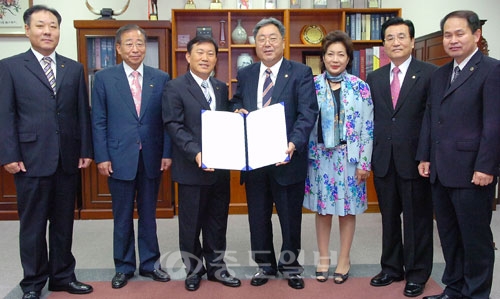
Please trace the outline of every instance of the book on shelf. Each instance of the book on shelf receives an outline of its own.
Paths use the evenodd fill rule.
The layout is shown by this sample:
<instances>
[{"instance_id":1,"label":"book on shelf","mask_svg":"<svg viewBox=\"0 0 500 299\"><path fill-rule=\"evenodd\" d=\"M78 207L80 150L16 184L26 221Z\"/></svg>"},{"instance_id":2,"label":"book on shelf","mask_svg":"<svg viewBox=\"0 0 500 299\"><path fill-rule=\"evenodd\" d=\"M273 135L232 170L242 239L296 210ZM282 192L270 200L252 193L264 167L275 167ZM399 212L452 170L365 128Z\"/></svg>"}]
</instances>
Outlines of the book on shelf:
<instances>
[{"instance_id":1,"label":"book on shelf","mask_svg":"<svg viewBox=\"0 0 500 299\"><path fill-rule=\"evenodd\" d=\"M94 61L93 65L95 66L95 69L101 69L101 39L99 38L94 38L94 50L93 55Z\"/></svg>"},{"instance_id":2,"label":"book on shelf","mask_svg":"<svg viewBox=\"0 0 500 299\"><path fill-rule=\"evenodd\" d=\"M288 147L284 103L279 103L248 113L247 115L238 113L206 110L201 110L202 132L202 168L226 169L247 171L289 160L289 156L285 153Z\"/></svg>"},{"instance_id":3,"label":"book on shelf","mask_svg":"<svg viewBox=\"0 0 500 299\"><path fill-rule=\"evenodd\" d=\"M359 50L355 50L354 52L353 50L353 56L350 73L355 76L360 77L360 52Z\"/></svg>"},{"instance_id":4,"label":"book on shelf","mask_svg":"<svg viewBox=\"0 0 500 299\"><path fill-rule=\"evenodd\" d=\"M366 49L361 49L360 52L360 71L359 78L363 80L364 82L366 79Z\"/></svg>"},{"instance_id":5,"label":"book on shelf","mask_svg":"<svg viewBox=\"0 0 500 299\"><path fill-rule=\"evenodd\" d=\"M366 56L365 61L366 61L365 66L365 79L368 74L374 70L373 65L373 48L366 48L365 51Z\"/></svg>"}]
</instances>

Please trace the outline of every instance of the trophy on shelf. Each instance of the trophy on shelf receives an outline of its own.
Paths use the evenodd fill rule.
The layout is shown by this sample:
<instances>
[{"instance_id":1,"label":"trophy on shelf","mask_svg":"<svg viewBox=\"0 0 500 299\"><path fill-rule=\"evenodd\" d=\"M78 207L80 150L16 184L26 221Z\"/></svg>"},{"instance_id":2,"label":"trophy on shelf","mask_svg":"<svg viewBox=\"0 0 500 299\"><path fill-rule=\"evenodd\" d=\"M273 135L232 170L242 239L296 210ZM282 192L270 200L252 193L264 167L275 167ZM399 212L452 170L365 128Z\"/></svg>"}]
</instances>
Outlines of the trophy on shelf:
<instances>
[{"instance_id":1,"label":"trophy on shelf","mask_svg":"<svg viewBox=\"0 0 500 299\"><path fill-rule=\"evenodd\" d=\"M187 1L184 8L187 9L196 9L196 6L193 0L187 0Z\"/></svg>"},{"instance_id":2,"label":"trophy on shelf","mask_svg":"<svg viewBox=\"0 0 500 299\"><path fill-rule=\"evenodd\" d=\"M88 0L86 0L86 6L92 14L100 15L101 17L97 19L101 20L108 19L106 20L114 19L113 16L117 16L123 14L127 9L129 5L130 1L131 0L127 0L127 2L125 6L121 9L117 11L115 11L111 8L102 8L100 11L94 8L89 4Z\"/></svg>"},{"instance_id":3,"label":"trophy on shelf","mask_svg":"<svg viewBox=\"0 0 500 299\"><path fill-rule=\"evenodd\" d=\"M220 9L224 8L222 6L222 2L219 0L212 0L210 4L210 9Z\"/></svg>"},{"instance_id":4,"label":"trophy on shelf","mask_svg":"<svg viewBox=\"0 0 500 299\"><path fill-rule=\"evenodd\" d=\"M148 0L149 4L148 9L148 19L151 20L158 20L158 13L157 4L157 0Z\"/></svg>"}]
</instances>

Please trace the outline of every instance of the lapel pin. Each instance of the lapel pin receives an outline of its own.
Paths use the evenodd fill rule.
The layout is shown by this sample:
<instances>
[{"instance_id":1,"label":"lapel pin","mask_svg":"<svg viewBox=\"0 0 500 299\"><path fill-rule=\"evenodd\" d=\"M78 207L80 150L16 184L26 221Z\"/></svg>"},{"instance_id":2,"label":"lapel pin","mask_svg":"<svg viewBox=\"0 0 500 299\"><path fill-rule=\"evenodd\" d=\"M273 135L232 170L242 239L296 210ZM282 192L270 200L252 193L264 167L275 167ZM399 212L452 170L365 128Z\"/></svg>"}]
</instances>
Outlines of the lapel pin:
<instances>
[{"instance_id":1,"label":"lapel pin","mask_svg":"<svg viewBox=\"0 0 500 299\"><path fill-rule=\"evenodd\" d=\"M414 75L413 74L412 79L416 79L416 76Z\"/></svg>"},{"instance_id":2,"label":"lapel pin","mask_svg":"<svg viewBox=\"0 0 500 299\"><path fill-rule=\"evenodd\" d=\"M66 66L63 64L60 66L63 68Z\"/></svg>"},{"instance_id":3,"label":"lapel pin","mask_svg":"<svg viewBox=\"0 0 500 299\"><path fill-rule=\"evenodd\" d=\"M474 71L474 67L470 67L470 70L471 72Z\"/></svg>"},{"instance_id":4,"label":"lapel pin","mask_svg":"<svg viewBox=\"0 0 500 299\"><path fill-rule=\"evenodd\" d=\"M288 74L285 74L285 78L288 78Z\"/></svg>"}]
</instances>

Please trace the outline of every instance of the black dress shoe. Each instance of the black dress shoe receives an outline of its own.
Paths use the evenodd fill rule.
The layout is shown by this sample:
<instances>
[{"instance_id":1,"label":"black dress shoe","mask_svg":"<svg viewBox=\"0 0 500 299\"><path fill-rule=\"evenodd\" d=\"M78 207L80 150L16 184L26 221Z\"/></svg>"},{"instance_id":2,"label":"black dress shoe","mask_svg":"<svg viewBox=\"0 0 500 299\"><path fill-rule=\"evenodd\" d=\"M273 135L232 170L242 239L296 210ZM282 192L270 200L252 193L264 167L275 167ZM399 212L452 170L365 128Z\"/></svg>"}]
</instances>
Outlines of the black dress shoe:
<instances>
[{"instance_id":1,"label":"black dress shoe","mask_svg":"<svg viewBox=\"0 0 500 299\"><path fill-rule=\"evenodd\" d=\"M117 289L124 287L127 284L128 280L134 276L134 274L132 273L124 274L126 273L117 272L113 278L112 279L111 284L112 288Z\"/></svg>"},{"instance_id":2,"label":"black dress shoe","mask_svg":"<svg viewBox=\"0 0 500 299\"><path fill-rule=\"evenodd\" d=\"M451 297L443 293L442 294L429 296L424 296L423 299L456 299L453 297Z\"/></svg>"},{"instance_id":3,"label":"black dress shoe","mask_svg":"<svg viewBox=\"0 0 500 299\"><path fill-rule=\"evenodd\" d=\"M300 275L298 274L291 274L287 275L288 284L291 288L296 289L303 289L304 287L304 281Z\"/></svg>"},{"instance_id":4,"label":"black dress shoe","mask_svg":"<svg viewBox=\"0 0 500 299\"><path fill-rule=\"evenodd\" d=\"M424 289L424 284L415 283L411 282L407 282L404 291L404 295L408 297L414 297L418 296L422 294Z\"/></svg>"},{"instance_id":5,"label":"black dress shoe","mask_svg":"<svg viewBox=\"0 0 500 299\"><path fill-rule=\"evenodd\" d=\"M170 281L170 275L165 271L161 269L155 269L152 271L148 272L144 271L140 271L139 274L140 275L146 277L152 278L153 280L162 282L166 282Z\"/></svg>"},{"instance_id":6,"label":"black dress shoe","mask_svg":"<svg viewBox=\"0 0 500 299\"><path fill-rule=\"evenodd\" d=\"M201 280L201 276L197 274L192 274L186 278L185 283L185 288L189 291L195 291L199 288Z\"/></svg>"},{"instance_id":7,"label":"black dress shoe","mask_svg":"<svg viewBox=\"0 0 500 299\"><path fill-rule=\"evenodd\" d=\"M59 291L63 291L67 292L71 294L87 294L92 292L93 291L93 287L92 286L75 280L75 281L67 283L68 284L58 285L49 285L48 289L55 292Z\"/></svg>"},{"instance_id":8,"label":"black dress shoe","mask_svg":"<svg viewBox=\"0 0 500 299\"><path fill-rule=\"evenodd\" d=\"M223 272L219 274L219 273L212 277L208 277L208 280L213 281L219 282L226 286L233 287L238 287L241 285L241 281L237 278L230 275L227 271L223 271Z\"/></svg>"},{"instance_id":9,"label":"black dress shoe","mask_svg":"<svg viewBox=\"0 0 500 299\"><path fill-rule=\"evenodd\" d=\"M268 282L268 279L271 278L276 277L276 273L270 273L261 268L258 269L258 270L253 276L251 280L251 285L255 286L259 286L263 285Z\"/></svg>"},{"instance_id":10,"label":"black dress shoe","mask_svg":"<svg viewBox=\"0 0 500 299\"><path fill-rule=\"evenodd\" d=\"M25 292L23 295L22 299L39 299L40 297L40 292L36 291L28 291L30 292Z\"/></svg>"},{"instance_id":11,"label":"black dress shoe","mask_svg":"<svg viewBox=\"0 0 500 299\"><path fill-rule=\"evenodd\" d=\"M370 284L370 285L375 286L386 286L396 281L401 281L405 278L401 276L397 277L390 276L389 274L382 272L381 272L371 279Z\"/></svg>"}]
</instances>

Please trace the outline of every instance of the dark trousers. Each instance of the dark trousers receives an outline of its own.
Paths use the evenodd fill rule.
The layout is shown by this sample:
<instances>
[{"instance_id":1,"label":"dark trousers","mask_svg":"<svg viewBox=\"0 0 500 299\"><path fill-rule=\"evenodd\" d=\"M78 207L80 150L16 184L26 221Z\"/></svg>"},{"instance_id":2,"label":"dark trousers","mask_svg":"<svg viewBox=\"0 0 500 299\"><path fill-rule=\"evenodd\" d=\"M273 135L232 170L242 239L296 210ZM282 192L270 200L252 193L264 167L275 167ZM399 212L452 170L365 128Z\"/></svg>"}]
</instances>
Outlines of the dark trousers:
<instances>
[{"instance_id":1,"label":"dark trousers","mask_svg":"<svg viewBox=\"0 0 500 299\"><path fill-rule=\"evenodd\" d=\"M433 259L433 211L430 184L427 178L405 179L398 174L392 161L387 175L383 177L373 177L382 218L382 248L381 263L382 271L392 276L403 276L410 282L425 284L431 274ZM401 213L403 217L403 225L401 225Z\"/></svg>"},{"instance_id":2,"label":"dark trousers","mask_svg":"<svg viewBox=\"0 0 500 299\"><path fill-rule=\"evenodd\" d=\"M298 274L302 273L303 269L298 260L301 247L301 233L302 207L304 196L304 182L294 184L286 186L279 185L271 174L273 165L253 170L246 174L245 184L248 208L252 255L254 260L258 265L269 273L274 273L278 271L289 274ZM283 242L278 263L276 260L273 242L272 214L273 210L273 204L275 205L280 223Z\"/></svg>"},{"instance_id":3,"label":"dark trousers","mask_svg":"<svg viewBox=\"0 0 500 299\"><path fill-rule=\"evenodd\" d=\"M223 170L218 176L216 184L210 185L188 185L178 184L179 204L179 244L183 261L186 267L186 271L188 276L192 274L204 275L206 272L208 277L215 277L221 271L227 270L224 260L226 248L226 237L228 216L230 197L230 191L229 172ZM200 242L200 233L202 236L202 242ZM205 261L205 266L203 263L203 258Z\"/></svg>"},{"instance_id":4,"label":"dark trousers","mask_svg":"<svg viewBox=\"0 0 500 299\"><path fill-rule=\"evenodd\" d=\"M74 274L75 264L75 259L71 251L76 193L78 174L66 174L59 166L55 174L45 177L28 177L22 174L16 174L15 179L18 207L18 212L20 220L20 233L19 237L21 262L24 272L24 277L19 284L24 292L42 290L48 279L52 285L66 284L76 279ZM49 222L48 239L49 243L47 248L46 236L47 222Z\"/></svg>"},{"instance_id":5,"label":"dark trousers","mask_svg":"<svg viewBox=\"0 0 500 299\"><path fill-rule=\"evenodd\" d=\"M148 272L160 268L159 262L160 254L157 236L156 215L156 209L157 199L161 177L153 178L148 178L144 170L144 166L141 153L139 160L139 164L136 179L128 181L109 178L108 183L112 198L113 221L114 225L113 236L113 254L116 272L129 274L135 272L136 268L135 242L133 216L134 210L134 202L136 203L138 215L138 248L140 264L138 269Z\"/></svg>"},{"instance_id":6,"label":"dark trousers","mask_svg":"<svg viewBox=\"0 0 500 299\"><path fill-rule=\"evenodd\" d=\"M433 199L439 236L446 265L442 281L446 285L445 293L451 297L478 298L488 298L491 290L495 257L492 232L490 227L492 215L492 201L494 197L495 183L482 187L475 187L471 183L471 188L449 188L444 186L438 180L432 185Z\"/></svg>"}]
</instances>

